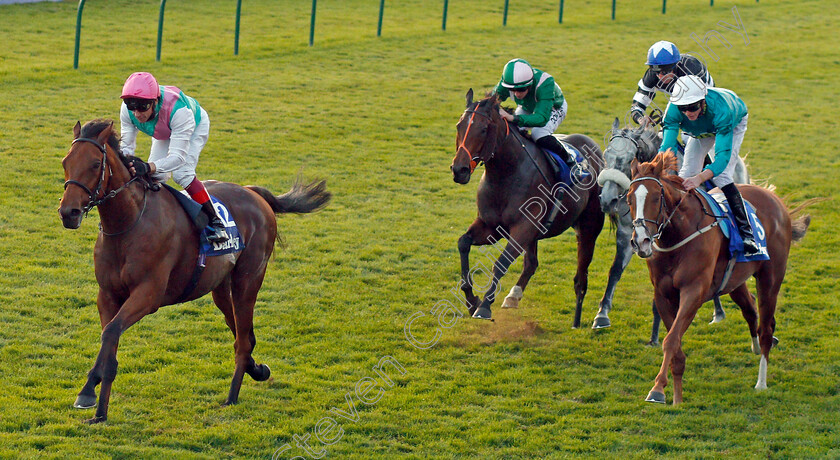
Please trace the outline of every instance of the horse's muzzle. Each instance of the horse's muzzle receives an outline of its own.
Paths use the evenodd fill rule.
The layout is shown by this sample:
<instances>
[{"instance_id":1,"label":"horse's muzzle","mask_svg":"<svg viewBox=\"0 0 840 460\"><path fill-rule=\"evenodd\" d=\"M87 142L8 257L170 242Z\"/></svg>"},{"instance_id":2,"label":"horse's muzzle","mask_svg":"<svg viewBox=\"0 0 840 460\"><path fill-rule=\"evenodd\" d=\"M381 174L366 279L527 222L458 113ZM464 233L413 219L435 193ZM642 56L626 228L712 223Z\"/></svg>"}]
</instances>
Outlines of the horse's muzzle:
<instances>
[{"instance_id":1,"label":"horse's muzzle","mask_svg":"<svg viewBox=\"0 0 840 460\"><path fill-rule=\"evenodd\" d=\"M647 231L643 225L635 228L631 238L631 246L633 250L639 257L644 258L650 257L653 254L652 239L648 236Z\"/></svg>"},{"instance_id":2,"label":"horse's muzzle","mask_svg":"<svg viewBox=\"0 0 840 460\"><path fill-rule=\"evenodd\" d=\"M456 167L455 165L452 165L450 169L452 170L454 182L461 184L467 184L470 180L471 176L471 172L469 167L465 166Z\"/></svg>"},{"instance_id":3,"label":"horse's muzzle","mask_svg":"<svg viewBox=\"0 0 840 460\"><path fill-rule=\"evenodd\" d=\"M65 228L72 229L77 229L80 227L83 215L81 209L77 208L68 208L62 207L58 209L63 224Z\"/></svg>"}]
</instances>

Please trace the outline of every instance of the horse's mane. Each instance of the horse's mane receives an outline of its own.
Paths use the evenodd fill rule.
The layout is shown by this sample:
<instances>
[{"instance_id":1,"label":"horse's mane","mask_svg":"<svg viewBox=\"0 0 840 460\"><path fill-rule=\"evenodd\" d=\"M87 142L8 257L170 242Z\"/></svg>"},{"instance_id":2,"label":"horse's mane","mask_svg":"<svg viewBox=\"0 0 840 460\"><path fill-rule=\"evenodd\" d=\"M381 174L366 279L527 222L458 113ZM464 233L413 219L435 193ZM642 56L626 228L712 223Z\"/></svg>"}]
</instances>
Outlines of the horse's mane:
<instances>
[{"instance_id":1,"label":"horse's mane","mask_svg":"<svg viewBox=\"0 0 840 460\"><path fill-rule=\"evenodd\" d=\"M678 162L674 152L670 150L658 154L649 162L639 164L635 176L640 177L654 177L669 183L680 190L684 190L683 185L683 179L674 173L678 171L677 166Z\"/></svg>"},{"instance_id":2,"label":"horse's mane","mask_svg":"<svg viewBox=\"0 0 840 460\"><path fill-rule=\"evenodd\" d=\"M107 119L95 119L86 123L81 129L80 137L95 139L100 135L102 131L113 124L113 120ZM122 153L120 146L120 137L112 130L106 142L115 152L122 163L128 168L129 159Z\"/></svg>"}]
</instances>

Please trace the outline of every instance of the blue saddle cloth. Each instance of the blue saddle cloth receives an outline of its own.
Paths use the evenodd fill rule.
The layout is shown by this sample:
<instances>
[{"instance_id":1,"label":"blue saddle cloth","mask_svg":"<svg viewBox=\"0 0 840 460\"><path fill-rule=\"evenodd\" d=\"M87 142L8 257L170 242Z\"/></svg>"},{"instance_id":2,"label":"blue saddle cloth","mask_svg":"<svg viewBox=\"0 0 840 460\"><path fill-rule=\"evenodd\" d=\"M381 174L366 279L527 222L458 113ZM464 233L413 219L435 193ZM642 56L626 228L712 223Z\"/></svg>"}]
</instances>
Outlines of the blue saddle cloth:
<instances>
[{"instance_id":1,"label":"blue saddle cloth","mask_svg":"<svg viewBox=\"0 0 840 460\"><path fill-rule=\"evenodd\" d=\"M766 234L762 225L752 205L746 200L744 200L747 211L748 218L753 229L753 233L755 241L760 250L758 254L746 258L743 253L743 241L731 213L729 206L722 193L711 194L699 188L695 189L708 203L712 213L717 216L726 216L726 218L721 220L721 225L718 226L721 230L723 234L729 241L729 247L730 257L736 257L736 262L761 261L770 259L766 247Z\"/></svg>"},{"instance_id":2,"label":"blue saddle cloth","mask_svg":"<svg viewBox=\"0 0 840 460\"><path fill-rule=\"evenodd\" d=\"M553 159L559 167L560 173L560 179L566 184L570 186L574 185L571 176L569 167L557 153L548 149L544 149ZM560 140L561 144L565 147L567 151L574 155L575 161L580 165L584 160L584 158L578 149L569 143L564 141ZM589 172L584 170L584 175L590 174Z\"/></svg>"},{"instance_id":3,"label":"blue saddle cloth","mask_svg":"<svg viewBox=\"0 0 840 460\"><path fill-rule=\"evenodd\" d=\"M215 197L211 196L214 207L217 213L224 224L229 237L227 241L220 243L211 243L207 237L211 232L208 227L205 227L200 234L200 240L199 255L201 261L207 256L216 256L225 254L238 252L244 249L245 245L243 240L234 221L225 205ZM186 191L178 191L172 187L165 184L161 184L174 195L183 208L194 222L201 212L201 205L190 198Z\"/></svg>"}]
</instances>

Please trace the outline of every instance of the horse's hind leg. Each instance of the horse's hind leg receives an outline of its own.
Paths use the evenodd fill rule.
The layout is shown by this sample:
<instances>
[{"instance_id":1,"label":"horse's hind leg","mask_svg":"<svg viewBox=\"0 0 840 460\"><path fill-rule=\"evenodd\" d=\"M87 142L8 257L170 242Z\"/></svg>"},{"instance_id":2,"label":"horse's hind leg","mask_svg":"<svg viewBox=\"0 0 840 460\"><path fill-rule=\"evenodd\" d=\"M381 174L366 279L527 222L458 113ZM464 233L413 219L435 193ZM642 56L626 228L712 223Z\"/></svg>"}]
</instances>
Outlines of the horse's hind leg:
<instances>
[{"instance_id":1,"label":"horse's hind leg","mask_svg":"<svg viewBox=\"0 0 840 460\"><path fill-rule=\"evenodd\" d=\"M751 348L754 354L760 354L760 349L757 332L758 315L754 304L754 300L748 289L746 282L729 293L731 299L740 307L743 316L748 326L751 339Z\"/></svg>"},{"instance_id":2,"label":"horse's hind leg","mask_svg":"<svg viewBox=\"0 0 840 460\"><path fill-rule=\"evenodd\" d=\"M231 281L229 276L212 291L212 295L214 302L221 312L223 313L225 321L235 338L236 336L236 325L232 295L231 290Z\"/></svg>"},{"instance_id":3,"label":"horse's hind leg","mask_svg":"<svg viewBox=\"0 0 840 460\"><path fill-rule=\"evenodd\" d=\"M765 265L756 275L756 288L758 296L759 318L759 323L757 331L761 352L759 373L755 389L767 389L767 369L770 351L776 341L773 335L775 328L775 312L778 294L784 276L785 262L782 262L782 274L778 276L772 272L769 264Z\"/></svg>"},{"instance_id":4,"label":"horse's hind leg","mask_svg":"<svg viewBox=\"0 0 840 460\"><path fill-rule=\"evenodd\" d=\"M240 262L234 269L231 289L235 327L235 340L234 344L235 354L235 368L228 397L223 405L237 404L243 376L247 373L258 382L268 379L270 375L270 369L264 364L257 365L252 356L256 341L253 329L253 312L257 294L264 278L267 260L261 260L261 265L253 266L242 260L244 255L240 257ZM216 296L214 291L214 301Z\"/></svg>"}]
</instances>

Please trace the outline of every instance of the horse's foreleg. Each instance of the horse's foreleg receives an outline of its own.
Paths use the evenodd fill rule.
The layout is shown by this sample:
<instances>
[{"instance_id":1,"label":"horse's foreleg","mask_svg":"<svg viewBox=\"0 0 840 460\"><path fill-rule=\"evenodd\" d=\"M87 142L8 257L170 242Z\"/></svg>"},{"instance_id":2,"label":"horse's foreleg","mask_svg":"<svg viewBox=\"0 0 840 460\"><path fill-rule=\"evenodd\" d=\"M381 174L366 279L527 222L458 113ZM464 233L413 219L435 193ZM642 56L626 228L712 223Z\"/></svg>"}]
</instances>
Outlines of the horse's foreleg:
<instances>
[{"instance_id":1,"label":"horse's foreleg","mask_svg":"<svg viewBox=\"0 0 840 460\"><path fill-rule=\"evenodd\" d=\"M675 319L666 337L663 341L663 350L665 350L665 360L671 360L671 374L674 380L674 395L673 404L678 406L682 401L682 382L685 366L685 355L682 349L682 339L684 335L702 304L701 292L706 291L699 286L708 286L698 282L689 288L680 291L680 305Z\"/></svg>"},{"instance_id":2,"label":"horse's foreleg","mask_svg":"<svg viewBox=\"0 0 840 460\"><path fill-rule=\"evenodd\" d=\"M539 265L538 256L538 240L533 240L526 250L524 254L523 271L516 284L512 287L510 292L504 300L502 308L517 308L522 297L525 289L531 277L532 277Z\"/></svg>"},{"instance_id":3,"label":"horse's foreleg","mask_svg":"<svg viewBox=\"0 0 840 460\"><path fill-rule=\"evenodd\" d=\"M83 402L92 395L95 399L95 392L96 380L101 381L101 389L95 417L86 422L91 423L97 423L106 421L112 384L116 376L118 364L116 356L120 337L123 332L157 307L150 304L150 300L159 298L151 288L135 290L116 315L104 328L102 333L100 350L93 368L88 375L88 381L77 399L77 403Z\"/></svg>"},{"instance_id":4,"label":"horse's foreleg","mask_svg":"<svg viewBox=\"0 0 840 460\"><path fill-rule=\"evenodd\" d=\"M500 289L499 281L506 273L512 262L515 261L521 252L519 244L515 242L509 242L494 264L492 278L483 300L472 316L479 319L492 319L491 307L496 295Z\"/></svg>"},{"instance_id":5,"label":"horse's foreleg","mask_svg":"<svg viewBox=\"0 0 840 460\"><path fill-rule=\"evenodd\" d=\"M481 219L476 219L459 239L457 244L460 257L461 273L460 287L464 293L469 312L472 316L478 306L479 302L478 297L474 295L472 281L470 274L471 270L469 259L470 250L472 245L484 245L489 243L489 238L491 231Z\"/></svg>"},{"instance_id":6,"label":"horse's foreleg","mask_svg":"<svg viewBox=\"0 0 840 460\"><path fill-rule=\"evenodd\" d=\"M632 227L628 213L625 218L620 216L616 230L616 253L612 265L610 269L607 287L599 305L599 310L592 324L592 328L595 329L610 327L611 323L608 315L611 310L616 287L624 271L632 258L632 248L630 242L632 231Z\"/></svg>"},{"instance_id":7,"label":"horse's foreleg","mask_svg":"<svg viewBox=\"0 0 840 460\"><path fill-rule=\"evenodd\" d=\"M86 382L73 405L74 408L85 409L96 407L96 388L102 380L100 366L95 365L88 373ZM104 329L113 319L119 310L121 302L111 293L100 288L97 299L97 305L100 318L101 327ZM99 355L103 354L101 348ZM99 356L96 362L100 361Z\"/></svg>"},{"instance_id":8,"label":"horse's foreleg","mask_svg":"<svg viewBox=\"0 0 840 460\"><path fill-rule=\"evenodd\" d=\"M474 295L472 287L472 281L470 276L469 257L470 250L473 243L473 239L472 234L468 231L461 236L458 241L458 248L460 257L461 271L461 277L460 286L464 293L466 302L468 306L468 310L470 314L474 313L478 304L478 298Z\"/></svg>"},{"instance_id":9,"label":"horse's foreleg","mask_svg":"<svg viewBox=\"0 0 840 460\"><path fill-rule=\"evenodd\" d=\"M666 400L664 390L668 382L667 375L671 361L671 357L665 353L665 348L663 343L663 360L660 370L655 379L654 385L646 397L645 401L665 404ZM656 309L656 319L661 317L670 333L673 329L672 327L677 313L677 305L672 303L673 302L656 290L653 304ZM657 325L657 335L658 333L658 323Z\"/></svg>"}]
</instances>

